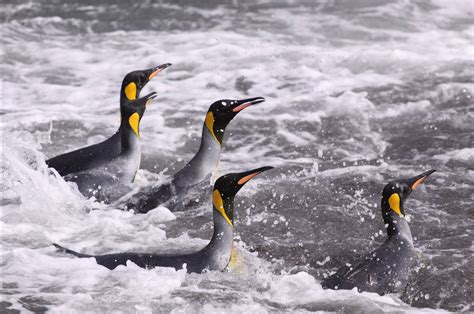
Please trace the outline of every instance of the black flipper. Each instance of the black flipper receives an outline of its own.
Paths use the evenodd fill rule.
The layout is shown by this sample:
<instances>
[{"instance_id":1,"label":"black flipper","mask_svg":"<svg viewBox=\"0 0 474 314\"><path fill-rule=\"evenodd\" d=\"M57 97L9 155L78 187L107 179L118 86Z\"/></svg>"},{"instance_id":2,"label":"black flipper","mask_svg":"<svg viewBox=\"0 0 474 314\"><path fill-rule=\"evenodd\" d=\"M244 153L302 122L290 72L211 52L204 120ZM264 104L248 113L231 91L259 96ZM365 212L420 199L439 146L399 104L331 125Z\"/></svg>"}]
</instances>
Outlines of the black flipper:
<instances>
[{"instance_id":1,"label":"black flipper","mask_svg":"<svg viewBox=\"0 0 474 314\"><path fill-rule=\"evenodd\" d=\"M48 167L53 168L62 176L87 170L100 166L107 162L111 159L121 154L121 135L119 130L110 138L100 143L82 148L62 154L46 160Z\"/></svg>"},{"instance_id":2,"label":"black flipper","mask_svg":"<svg viewBox=\"0 0 474 314\"><path fill-rule=\"evenodd\" d=\"M79 253L61 246L57 244L53 243L53 245L57 248L58 252L61 252L73 255L80 258L86 258L93 257L95 256Z\"/></svg>"}]
</instances>

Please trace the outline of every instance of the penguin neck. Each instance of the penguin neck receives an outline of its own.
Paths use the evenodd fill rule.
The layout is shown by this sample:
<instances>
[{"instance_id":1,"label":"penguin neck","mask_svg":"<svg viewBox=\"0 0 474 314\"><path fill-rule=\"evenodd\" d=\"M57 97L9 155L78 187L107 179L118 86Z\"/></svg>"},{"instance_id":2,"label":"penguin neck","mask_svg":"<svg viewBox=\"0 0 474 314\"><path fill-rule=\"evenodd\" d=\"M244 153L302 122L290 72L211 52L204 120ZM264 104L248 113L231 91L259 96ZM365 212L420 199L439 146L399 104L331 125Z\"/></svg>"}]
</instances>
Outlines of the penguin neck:
<instances>
[{"instance_id":1,"label":"penguin neck","mask_svg":"<svg viewBox=\"0 0 474 314\"><path fill-rule=\"evenodd\" d=\"M126 97L124 92L124 88L121 89L120 99L120 103L121 105L129 101L127 97Z\"/></svg>"},{"instance_id":2,"label":"penguin neck","mask_svg":"<svg viewBox=\"0 0 474 314\"><path fill-rule=\"evenodd\" d=\"M227 221L222 215L222 214L214 210L213 215L214 229L214 233L211 242L217 243L215 241L224 243L227 240L229 243L229 239L233 239L233 232L234 228Z\"/></svg>"},{"instance_id":3,"label":"penguin neck","mask_svg":"<svg viewBox=\"0 0 474 314\"><path fill-rule=\"evenodd\" d=\"M177 173L175 175L173 179L173 184L179 188L182 188L194 185L204 180L208 176L213 173L218 163L221 150L221 146L211 134L204 123L202 131L201 144L199 150L191 160Z\"/></svg>"},{"instance_id":4,"label":"penguin neck","mask_svg":"<svg viewBox=\"0 0 474 314\"><path fill-rule=\"evenodd\" d=\"M119 136L117 137L121 138L122 129L127 127L128 126L128 122L123 118L124 114L122 112L122 105L126 100L126 98L123 91L121 91L120 103L121 105L120 119L120 123L119 127L115 133L114 136Z\"/></svg>"},{"instance_id":5,"label":"penguin neck","mask_svg":"<svg viewBox=\"0 0 474 314\"><path fill-rule=\"evenodd\" d=\"M210 265L212 265L212 268L221 270L228 266L230 261L233 247L233 236L234 228L227 221L218 211L214 209L213 214L214 230L212 238L210 242L203 250L206 254L210 260Z\"/></svg>"},{"instance_id":6,"label":"penguin neck","mask_svg":"<svg viewBox=\"0 0 474 314\"><path fill-rule=\"evenodd\" d=\"M127 119L122 118L121 124L118 132L116 133L120 133L121 139L122 154L123 153L124 153L132 151L140 147L140 144L139 137L132 129Z\"/></svg>"},{"instance_id":7,"label":"penguin neck","mask_svg":"<svg viewBox=\"0 0 474 314\"><path fill-rule=\"evenodd\" d=\"M411 244L413 244L413 240L411 232L409 225L407 221L404 217L401 217L388 207L388 203L386 208L382 212L383 217L387 231L388 238L401 237L405 238Z\"/></svg>"}]
</instances>

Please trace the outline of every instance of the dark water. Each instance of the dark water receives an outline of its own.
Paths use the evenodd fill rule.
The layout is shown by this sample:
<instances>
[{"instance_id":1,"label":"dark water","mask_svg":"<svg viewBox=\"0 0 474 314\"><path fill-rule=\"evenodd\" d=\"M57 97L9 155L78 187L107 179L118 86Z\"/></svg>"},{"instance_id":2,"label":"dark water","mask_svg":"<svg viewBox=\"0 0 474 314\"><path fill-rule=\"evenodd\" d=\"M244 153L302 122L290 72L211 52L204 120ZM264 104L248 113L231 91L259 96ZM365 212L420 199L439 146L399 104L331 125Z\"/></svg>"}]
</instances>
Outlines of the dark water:
<instances>
[{"instance_id":1,"label":"dark water","mask_svg":"<svg viewBox=\"0 0 474 314\"><path fill-rule=\"evenodd\" d=\"M117 1L76 3L60 1L5 1L2 6L2 295L3 305L12 309L67 311L72 308L82 311L245 312L260 313L285 311L408 312L425 308L472 312L473 296L474 165L473 4L468 1L407 1L229 2L142 1L134 5ZM165 269L143 270L133 265L110 272L88 260L77 260L55 253L49 243L58 242L87 253L196 249L206 244L212 232L210 205L189 212L172 214L163 207L141 217L114 210L82 198L74 187L48 172L43 160L71 149L103 140L114 132L118 124L118 92L124 73L167 62L174 65L151 82L144 92L157 91L160 99L147 111L142 123L143 158L140 185L162 179L189 160L197 149L205 110L213 101L224 98L266 97L267 101L240 114L228 127L218 174L270 165L277 167L244 187L236 199L236 241L242 263L236 272L190 275ZM386 236L379 208L382 187L392 179L414 175L433 168L438 170L405 204L421 265L404 293L382 297L365 293L321 290L320 280L332 271L380 245ZM99 206L103 211L88 211Z\"/></svg>"}]
</instances>

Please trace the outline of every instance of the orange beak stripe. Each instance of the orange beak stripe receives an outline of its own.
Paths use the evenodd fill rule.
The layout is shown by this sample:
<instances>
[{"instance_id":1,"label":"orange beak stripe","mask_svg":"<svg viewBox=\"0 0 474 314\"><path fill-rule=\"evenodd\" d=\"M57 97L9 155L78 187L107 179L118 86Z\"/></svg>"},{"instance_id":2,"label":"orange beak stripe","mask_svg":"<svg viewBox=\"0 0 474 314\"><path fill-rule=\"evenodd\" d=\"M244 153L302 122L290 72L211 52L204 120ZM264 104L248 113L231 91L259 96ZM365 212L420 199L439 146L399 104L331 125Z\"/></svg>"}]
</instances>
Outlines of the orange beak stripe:
<instances>
[{"instance_id":1,"label":"orange beak stripe","mask_svg":"<svg viewBox=\"0 0 474 314\"><path fill-rule=\"evenodd\" d=\"M150 80L156 76L160 71L161 70L157 70L153 72L149 75L148 80Z\"/></svg>"},{"instance_id":2,"label":"orange beak stripe","mask_svg":"<svg viewBox=\"0 0 474 314\"><path fill-rule=\"evenodd\" d=\"M236 107L231 111L235 112L239 112L248 107L252 105L252 103L251 102L247 102L247 103L242 104Z\"/></svg>"},{"instance_id":3,"label":"orange beak stripe","mask_svg":"<svg viewBox=\"0 0 474 314\"><path fill-rule=\"evenodd\" d=\"M147 107L153 102L153 99L148 99L145 104L146 108Z\"/></svg>"},{"instance_id":4,"label":"orange beak stripe","mask_svg":"<svg viewBox=\"0 0 474 314\"><path fill-rule=\"evenodd\" d=\"M261 172L255 172L257 173L253 173L246 176L240 179L238 182L239 185L243 185L244 184L254 177L258 175Z\"/></svg>"},{"instance_id":5,"label":"orange beak stripe","mask_svg":"<svg viewBox=\"0 0 474 314\"><path fill-rule=\"evenodd\" d=\"M424 177L423 177L419 179L413 184L411 188L414 190L416 189L418 185L424 182L424 180L428 177L426 176Z\"/></svg>"}]
</instances>

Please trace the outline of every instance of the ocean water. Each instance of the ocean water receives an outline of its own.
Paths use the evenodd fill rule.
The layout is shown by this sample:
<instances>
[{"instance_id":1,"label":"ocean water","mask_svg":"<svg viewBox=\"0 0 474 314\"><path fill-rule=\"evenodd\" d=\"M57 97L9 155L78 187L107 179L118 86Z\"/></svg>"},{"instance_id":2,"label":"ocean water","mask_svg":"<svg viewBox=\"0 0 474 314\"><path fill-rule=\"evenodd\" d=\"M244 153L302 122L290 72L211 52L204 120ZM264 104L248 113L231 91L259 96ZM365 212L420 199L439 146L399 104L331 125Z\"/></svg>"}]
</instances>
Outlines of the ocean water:
<instances>
[{"instance_id":1,"label":"ocean water","mask_svg":"<svg viewBox=\"0 0 474 314\"><path fill-rule=\"evenodd\" d=\"M1 311L103 312L256 313L330 311L349 312L402 312L473 311L474 279L473 239L474 227L474 4L470 1L226 1L222 3L215 1L141 1L135 4L113 1L80 1L2 1L1 159L2 179L1 241ZM239 114L228 127L217 175L268 165L277 167L248 183L236 197L235 216L238 267L228 272L209 272L199 275L162 268L146 271L133 264L110 271L89 259L76 259L56 252L50 243L57 242L78 251L97 254L126 251L175 251L200 249L212 237L211 203L186 212L171 212L163 206L143 216L120 211L81 196L76 187L47 169L44 160L61 153L106 139L119 127L118 93L124 74L168 62L174 64L147 85L142 95L156 90L159 99L148 108L141 125L143 159L138 184L144 185L164 179L188 161L197 149L205 111L214 100L263 96L268 100ZM438 169L407 201L406 208L421 264L404 293L381 296L368 292L322 290L320 280L341 266L379 246L386 235L379 208L382 187L392 179L415 175L429 169Z\"/></svg>"}]
</instances>

